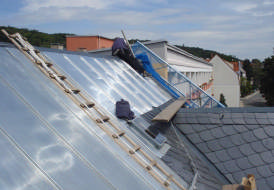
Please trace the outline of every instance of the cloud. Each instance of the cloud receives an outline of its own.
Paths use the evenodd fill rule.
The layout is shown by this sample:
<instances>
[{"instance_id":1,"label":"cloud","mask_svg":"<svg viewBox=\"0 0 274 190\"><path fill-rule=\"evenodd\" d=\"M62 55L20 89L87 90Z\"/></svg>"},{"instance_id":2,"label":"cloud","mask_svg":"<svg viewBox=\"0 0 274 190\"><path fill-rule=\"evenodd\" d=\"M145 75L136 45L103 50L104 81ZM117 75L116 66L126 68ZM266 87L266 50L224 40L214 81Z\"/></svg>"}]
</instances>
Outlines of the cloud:
<instances>
[{"instance_id":1,"label":"cloud","mask_svg":"<svg viewBox=\"0 0 274 190\"><path fill-rule=\"evenodd\" d=\"M171 0L152 0L150 1L142 0L55 0L25 0L19 12L0 18L0 23L7 25L16 25L22 27L41 28L46 32L71 32L84 35L89 33L105 35L108 37L113 37L120 36L120 29L124 29L127 34L128 38L151 39L165 39L176 44L182 44L198 46L224 52L238 56L249 57L253 56L264 57L263 50L266 52L273 47L274 35L273 16L274 4L274 0L232 0L228 1L210 0L206 1L198 0L199 6L191 1ZM255 54L248 54L250 48L254 49L259 47L261 51L251 51ZM53 30L58 27L58 31ZM61 26L65 26L63 30Z\"/></svg>"}]
</instances>

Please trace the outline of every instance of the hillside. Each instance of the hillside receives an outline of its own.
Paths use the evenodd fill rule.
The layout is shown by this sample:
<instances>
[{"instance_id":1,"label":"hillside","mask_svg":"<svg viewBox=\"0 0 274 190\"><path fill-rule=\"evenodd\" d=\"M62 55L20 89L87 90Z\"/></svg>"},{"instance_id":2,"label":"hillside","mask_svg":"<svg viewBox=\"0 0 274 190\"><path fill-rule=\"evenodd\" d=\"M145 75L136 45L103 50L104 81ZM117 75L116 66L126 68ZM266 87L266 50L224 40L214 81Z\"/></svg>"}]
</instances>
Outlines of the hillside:
<instances>
[{"instance_id":1,"label":"hillside","mask_svg":"<svg viewBox=\"0 0 274 190\"><path fill-rule=\"evenodd\" d=\"M49 34L41 32L40 32L36 30L31 30L23 28L20 28L0 26L0 29L4 29L8 31L8 32L12 34L18 32L28 39L28 40L32 45L37 46L46 47L50 47L51 44L55 43L64 44L65 46L66 40L66 35L72 35L74 34L62 33ZM9 42L9 41L0 31L0 41Z\"/></svg>"},{"instance_id":2,"label":"hillside","mask_svg":"<svg viewBox=\"0 0 274 190\"><path fill-rule=\"evenodd\" d=\"M59 33L51 34L40 32L36 30L30 30L25 28L21 28L0 26L0 29L5 29L10 33L12 34L17 32L21 33L24 37L26 37L31 44L35 46L48 47L50 47L51 44L56 43L63 44L65 48L66 46L66 35L74 35L76 34L63 33ZM221 56L224 60L230 61L234 60L235 61L239 59L234 56L220 53L211 50L207 50L197 47L191 47L175 45L178 47L198 57L204 58L204 59L212 57L210 56L216 54L217 54ZM8 42L9 41L0 31L0 41ZM131 39L129 42L132 43L136 42L137 40L143 42L150 41L148 40Z\"/></svg>"},{"instance_id":3,"label":"hillside","mask_svg":"<svg viewBox=\"0 0 274 190\"><path fill-rule=\"evenodd\" d=\"M211 50L207 50L197 47L192 47L182 46L176 45L176 47L180 48L198 57L205 58L203 59L210 58L212 57L210 56L217 54L222 58L226 60L231 62L232 61L236 61L240 60L236 57L232 55L228 55L224 54Z\"/></svg>"}]
</instances>

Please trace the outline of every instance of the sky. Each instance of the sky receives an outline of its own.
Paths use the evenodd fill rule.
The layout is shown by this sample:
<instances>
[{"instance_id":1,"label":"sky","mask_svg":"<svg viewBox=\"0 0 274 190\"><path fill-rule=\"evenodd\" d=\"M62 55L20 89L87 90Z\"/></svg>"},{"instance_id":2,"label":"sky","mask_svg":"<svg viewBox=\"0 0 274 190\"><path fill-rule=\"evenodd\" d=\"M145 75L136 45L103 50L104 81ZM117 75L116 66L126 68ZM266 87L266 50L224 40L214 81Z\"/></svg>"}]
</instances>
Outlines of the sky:
<instances>
[{"instance_id":1,"label":"sky","mask_svg":"<svg viewBox=\"0 0 274 190\"><path fill-rule=\"evenodd\" d=\"M121 29L123 29L128 39L168 40L170 44L177 45L182 45L198 47L232 55L242 59L248 58L249 59L257 58L261 60L272 55L274 46L274 0L163 0L60 0L0 0L0 25L4 26L8 25L23 28L34 29L48 33L71 33L79 35L100 35L111 38L118 37L122 37L121 33Z\"/></svg>"}]
</instances>

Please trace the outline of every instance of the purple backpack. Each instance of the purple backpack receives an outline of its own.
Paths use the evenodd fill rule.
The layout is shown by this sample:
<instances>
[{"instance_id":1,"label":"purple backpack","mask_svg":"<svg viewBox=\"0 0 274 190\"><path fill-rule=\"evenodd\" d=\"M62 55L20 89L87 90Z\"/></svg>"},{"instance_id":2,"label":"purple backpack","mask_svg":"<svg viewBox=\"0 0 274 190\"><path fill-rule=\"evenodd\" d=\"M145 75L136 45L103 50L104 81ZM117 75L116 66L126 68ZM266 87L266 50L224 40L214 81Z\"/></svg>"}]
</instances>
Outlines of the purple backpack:
<instances>
[{"instance_id":1,"label":"purple backpack","mask_svg":"<svg viewBox=\"0 0 274 190\"><path fill-rule=\"evenodd\" d=\"M116 116L121 119L127 119L131 120L134 119L135 115L134 117L134 112L131 111L130 108L129 102L123 99L120 99L122 100L116 102Z\"/></svg>"}]
</instances>

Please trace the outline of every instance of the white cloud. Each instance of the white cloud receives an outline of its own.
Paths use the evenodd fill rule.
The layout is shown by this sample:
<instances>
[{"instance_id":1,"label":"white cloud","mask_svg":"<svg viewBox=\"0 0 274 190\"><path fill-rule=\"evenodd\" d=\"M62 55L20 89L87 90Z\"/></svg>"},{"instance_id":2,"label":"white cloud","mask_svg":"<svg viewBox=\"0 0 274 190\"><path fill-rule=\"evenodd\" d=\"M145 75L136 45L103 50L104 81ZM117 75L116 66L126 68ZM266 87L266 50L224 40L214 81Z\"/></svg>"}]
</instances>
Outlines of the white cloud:
<instances>
[{"instance_id":1,"label":"white cloud","mask_svg":"<svg viewBox=\"0 0 274 190\"><path fill-rule=\"evenodd\" d=\"M40 1L34 0L25 0L25 6L21 9L25 12L34 12L40 10L38 9L47 8L61 8L75 7L73 8L85 7L97 9L102 9L107 7L111 4L111 0L103 0L105 1L97 0L76 0L78 1L72 0L38 0Z\"/></svg>"},{"instance_id":2,"label":"white cloud","mask_svg":"<svg viewBox=\"0 0 274 190\"><path fill-rule=\"evenodd\" d=\"M259 5L255 4L249 3L251 4L241 4L235 5L234 10L235 10L239 12L245 12L255 8Z\"/></svg>"},{"instance_id":3,"label":"white cloud","mask_svg":"<svg viewBox=\"0 0 274 190\"><path fill-rule=\"evenodd\" d=\"M18 13L4 18L0 18L0 23L8 25L14 25L33 28L41 26L47 26L66 23L79 24L76 22L87 23L86 31L81 25L82 30L76 28L72 30L75 34L99 33L111 37L120 36L120 29L125 29L128 38L151 39L165 39L178 44L193 45L234 54L237 56L247 57L248 53L247 49L259 47L258 56L263 57L263 50L272 49L274 38L273 14L274 6L274 1L250 0L232 0L225 2L217 0L209 0L209 6L205 3L205 7L182 1L173 1L168 4L168 0L153 0L149 1L143 0L71 0L25 0L24 5ZM66 30L53 32L71 32Z\"/></svg>"}]
</instances>

